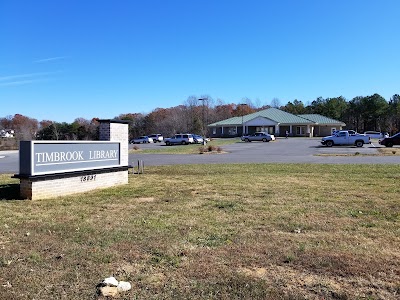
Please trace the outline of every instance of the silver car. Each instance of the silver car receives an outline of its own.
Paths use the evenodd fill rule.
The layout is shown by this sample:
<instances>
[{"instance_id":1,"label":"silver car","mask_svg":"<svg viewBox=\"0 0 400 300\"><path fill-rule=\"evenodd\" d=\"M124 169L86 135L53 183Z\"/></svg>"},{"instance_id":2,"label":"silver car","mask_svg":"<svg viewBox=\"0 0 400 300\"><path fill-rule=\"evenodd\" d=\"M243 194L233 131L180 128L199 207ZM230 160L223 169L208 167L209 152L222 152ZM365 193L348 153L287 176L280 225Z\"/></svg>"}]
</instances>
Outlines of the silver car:
<instances>
[{"instance_id":1,"label":"silver car","mask_svg":"<svg viewBox=\"0 0 400 300\"><path fill-rule=\"evenodd\" d=\"M129 142L133 144L148 143L153 143L153 139L147 136L140 136L140 137L132 139L132 140Z\"/></svg>"},{"instance_id":2,"label":"silver car","mask_svg":"<svg viewBox=\"0 0 400 300\"><path fill-rule=\"evenodd\" d=\"M203 137L199 135L193 134L194 143L198 144L202 144L204 143L204 139Z\"/></svg>"},{"instance_id":3,"label":"silver car","mask_svg":"<svg viewBox=\"0 0 400 300\"><path fill-rule=\"evenodd\" d=\"M167 146L174 145L183 144L181 145L193 144L194 142L194 140L192 134L176 134L174 137L170 138L164 139L165 143Z\"/></svg>"},{"instance_id":4,"label":"silver car","mask_svg":"<svg viewBox=\"0 0 400 300\"><path fill-rule=\"evenodd\" d=\"M273 141L275 140L275 136L267 133L265 132L255 132L254 134L250 135L246 135L241 137L241 140L246 142L259 141L266 142Z\"/></svg>"},{"instance_id":5,"label":"silver car","mask_svg":"<svg viewBox=\"0 0 400 300\"><path fill-rule=\"evenodd\" d=\"M148 137L152 138L154 143L159 142L163 142L164 140L163 136L160 134L152 134L148 136Z\"/></svg>"}]
</instances>

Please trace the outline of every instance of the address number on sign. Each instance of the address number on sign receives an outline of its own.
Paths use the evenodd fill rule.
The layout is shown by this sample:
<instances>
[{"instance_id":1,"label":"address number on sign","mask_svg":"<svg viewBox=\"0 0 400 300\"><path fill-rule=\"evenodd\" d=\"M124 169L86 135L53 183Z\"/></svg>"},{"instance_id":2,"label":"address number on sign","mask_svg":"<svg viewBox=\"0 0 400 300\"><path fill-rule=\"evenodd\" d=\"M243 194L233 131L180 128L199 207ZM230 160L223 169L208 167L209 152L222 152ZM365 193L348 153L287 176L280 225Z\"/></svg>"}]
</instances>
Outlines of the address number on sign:
<instances>
[{"instance_id":1,"label":"address number on sign","mask_svg":"<svg viewBox=\"0 0 400 300\"><path fill-rule=\"evenodd\" d=\"M92 181L96 180L96 175L89 175L85 176L81 176L80 178L82 183L83 182Z\"/></svg>"}]
</instances>

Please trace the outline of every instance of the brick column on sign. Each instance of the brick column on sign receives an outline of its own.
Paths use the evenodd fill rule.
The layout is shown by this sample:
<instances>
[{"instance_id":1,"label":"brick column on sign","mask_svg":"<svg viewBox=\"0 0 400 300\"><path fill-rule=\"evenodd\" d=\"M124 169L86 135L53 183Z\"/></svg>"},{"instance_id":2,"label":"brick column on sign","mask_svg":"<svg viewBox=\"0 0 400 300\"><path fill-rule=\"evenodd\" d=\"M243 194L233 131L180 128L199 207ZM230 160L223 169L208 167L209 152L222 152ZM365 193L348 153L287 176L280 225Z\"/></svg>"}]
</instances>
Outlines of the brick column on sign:
<instances>
[{"instance_id":1,"label":"brick column on sign","mask_svg":"<svg viewBox=\"0 0 400 300\"><path fill-rule=\"evenodd\" d=\"M100 124L99 129L99 140L104 141L110 141L121 142L121 166L128 166L129 157L128 159L129 136L128 121L110 120L99 120Z\"/></svg>"}]
</instances>

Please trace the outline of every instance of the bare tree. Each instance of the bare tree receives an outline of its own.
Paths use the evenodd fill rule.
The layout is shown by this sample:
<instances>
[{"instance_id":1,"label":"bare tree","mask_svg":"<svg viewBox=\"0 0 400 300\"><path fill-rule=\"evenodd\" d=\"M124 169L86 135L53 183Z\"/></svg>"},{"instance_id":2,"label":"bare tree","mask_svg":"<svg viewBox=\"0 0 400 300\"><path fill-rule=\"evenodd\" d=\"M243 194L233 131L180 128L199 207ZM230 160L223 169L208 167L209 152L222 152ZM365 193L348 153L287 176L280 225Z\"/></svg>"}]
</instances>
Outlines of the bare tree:
<instances>
[{"instance_id":1,"label":"bare tree","mask_svg":"<svg viewBox=\"0 0 400 300\"><path fill-rule=\"evenodd\" d=\"M281 106L281 101L277 98L273 98L271 101L270 106L274 108L280 108Z\"/></svg>"},{"instance_id":2,"label":"bare tree","mask_svg":"<svg viewBox=\"0 0 400 300\"><path fill-rule=\"evenodd\" d=\"M250 108L253 110L256 110L257 107L256 106L250 98L244 97L243 99L242 97L241 104L245 104Z\"/></svg>"},{"instance_id":3,"label":"bare tree","mask_svg":"<svg viewBox=\"0 0 400 300\"><path fill-rule=\"evenodd\" d=\"M197 131L199 130L199 126L201 126L202 122L202 111L198 108L200 104L204 104L198 99L203 99L193 95L189 97L188 98L185 103L186 119L182 121L184 121L186 125L186 131L191 131L189 132Z\"/></svg>"},{"instance_id":4,"label":"bare tree","mask_svg":"<svg viewBox=\"0 0 400 300\"><path fill-rule=\"evenodd\" d=\"M7 129L11 129L12 127L12 122L13 116L9 115L3 118L0 118L0 128Z\"/></svg>"}]
</instances>

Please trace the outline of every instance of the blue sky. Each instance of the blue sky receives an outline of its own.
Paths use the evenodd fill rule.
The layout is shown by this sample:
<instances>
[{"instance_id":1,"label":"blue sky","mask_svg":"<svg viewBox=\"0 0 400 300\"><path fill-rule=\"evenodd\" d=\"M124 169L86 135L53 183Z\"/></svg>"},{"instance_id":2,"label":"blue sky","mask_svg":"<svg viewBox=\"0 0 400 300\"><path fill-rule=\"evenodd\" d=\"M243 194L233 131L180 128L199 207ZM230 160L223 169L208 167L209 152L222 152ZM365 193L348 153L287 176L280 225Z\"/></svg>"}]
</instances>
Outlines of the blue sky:
<instances>
[{"instance_id":1,"label":"blue sky","mask_svg":"<svg viewBox=\"0 0 400 300\"><path fill-rule=\"evenodd\" d=\"M390 97L400 92L400 24L398 20L400 0L297 0L265 1L205 0L200 1L180 0L113 1L53 0L0 0L0 118L18 113L37 119L71 122L76 118L112 118L122 113L148 113L158 107L166 108L183 104L189 96L209 95L214 99L221 99L226 103L240 103L245 96L262 104L270 104L273 98L278 98L282 105L297 98L307 104L319 97L343 96L349 100L356 96L365 96L378 93L389 101Z\"/></svg>"}]
</instances>

